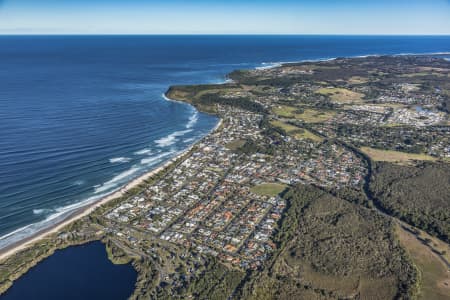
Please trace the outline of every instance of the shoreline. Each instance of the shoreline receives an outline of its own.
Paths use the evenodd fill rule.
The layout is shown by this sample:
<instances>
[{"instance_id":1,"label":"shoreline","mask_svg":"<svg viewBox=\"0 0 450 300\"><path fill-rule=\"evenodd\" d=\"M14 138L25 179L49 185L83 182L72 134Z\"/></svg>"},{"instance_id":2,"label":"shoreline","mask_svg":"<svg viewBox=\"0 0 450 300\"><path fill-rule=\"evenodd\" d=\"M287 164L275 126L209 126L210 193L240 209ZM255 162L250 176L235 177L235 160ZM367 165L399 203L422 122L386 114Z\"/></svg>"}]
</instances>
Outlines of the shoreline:
<instances>
[{"instance_id":1,"label":"shoreline","mask_svg":"<svg viewBox=\"0 0 450 300\"><path fill-rule=\"evenodd\" d=\"M81 207L68 214L64 219L41 230L30 236L11 244L0 250L0 262L20 251L27 248L30 245L49 236L50 235L56 233L66 226L88 215L101 206L126 194L126 192L141 184L150 177L155 175L168 167L187 153L205 137L216 131L222 125L222 119L219 120L215 127L202 138L175 156L156 168L147 172L125 184L114 192L94 202ZM262 65L267 64L267 66L254 67L248 70L269 69L280 67L291 64L314 62L333 61L340 57L334 57L332 58L323 58L308 60L303 60L288 62L261 63ZM387 54L374 54L350 56L346 56L346 58L361 58L375 56L410 56L445 55L450 54L450 52L432 52L430 53L409 53ZM198 109L187 102L171 99L167 95L167 91L161 95L165 100L189 105L198 111ZM228 83L228 78L222 84Z\"/></svg>"},{"instance_id":2,"label":"shoreline","mask_svg":"<svg viewBox=\"0 0 450 300\"><path fill-rule=\"evenodd\" d=\"M47 228L38 231L32 235L23 239L13 243L0 250L0 262L5 260L16 253L22 251L32 244L44 239L53 234L57 233L62 229L72 223L90 214L98 208L115 199L122 197L130 190L138 186L151 177L165 170L188 153L200 142L207 136L216 131L222 125L222 119L219 118L217 124L203 137L165 162L153 169L128 182L115 191L94 202L81 207L71 212L62 220L51 225ZM168 101L173 101L190 105L188 103L168 98L164 93L164 99ZM192 106L195 110L197 109Z\"/></svg>"},{"instance_id":3,"label":"shoreline","mask_svg":"<svg viewBox=\"0 0 450 300\"><path fill-rule=\"evenodd\" d=\"M191 150L192 146L191 146L179 154L162 165L134 179L123 186L116 191L92 203L78 209L68 215L65 219L37 232L33 235L4 248L5 249L0 250L0 261L1 261L26 248L31 244L43 239L50 235L59 231L66 226L88 215L101 206L117 198L124 196L126 192L139 185L150 177L155 175L168 167L185 154Z\"/></svg>"}]
</instances>

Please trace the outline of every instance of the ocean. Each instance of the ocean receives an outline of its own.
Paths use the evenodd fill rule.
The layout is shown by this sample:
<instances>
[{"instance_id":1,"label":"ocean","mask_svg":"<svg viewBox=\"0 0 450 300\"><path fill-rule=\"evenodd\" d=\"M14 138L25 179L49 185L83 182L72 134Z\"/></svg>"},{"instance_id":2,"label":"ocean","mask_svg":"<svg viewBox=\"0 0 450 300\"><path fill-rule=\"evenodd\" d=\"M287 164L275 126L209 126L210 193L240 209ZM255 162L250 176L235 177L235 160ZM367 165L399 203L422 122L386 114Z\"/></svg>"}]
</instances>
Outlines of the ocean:
<instances>
[{"instance_id":1,"label":"ocean","mask_svg":"<svg viewBox=\"0 0 450 300\"><path fill-rule=\"evenodd\" d=\"M0 36L0 249L57 222L81 206L94 201L116 190L131 180L163 163L208 133L217 123L217 117L199 113L189 105L165 100L163 94L172 84L223 83L231 70L271 66L281 62L286 62L381 54L429 53L448 53L450 49L450 37L342 36Z\"/></svg>"}]
</instances>

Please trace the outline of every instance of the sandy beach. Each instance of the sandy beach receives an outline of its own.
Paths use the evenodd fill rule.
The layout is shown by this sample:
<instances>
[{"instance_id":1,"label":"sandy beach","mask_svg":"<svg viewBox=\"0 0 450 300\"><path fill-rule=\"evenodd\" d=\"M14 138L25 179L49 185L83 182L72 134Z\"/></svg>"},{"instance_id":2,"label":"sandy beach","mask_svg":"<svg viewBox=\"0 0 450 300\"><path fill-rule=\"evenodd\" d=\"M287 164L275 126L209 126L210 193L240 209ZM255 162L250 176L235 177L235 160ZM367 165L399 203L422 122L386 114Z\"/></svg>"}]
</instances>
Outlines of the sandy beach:
<instances>
[{"instance_id":1,"label":"sandy beach","mask_svg":"<svg viewBox=\"0 0 450 300\"><path fill-rule=\"evenodd\" d=\"M42 230L30 237L26 238L0 250L0 262L6 259L10 256L26 248L32 244L49 236L58 232L69 224L86 216L93 212L97 208L113 200L123 196L130 190L136 187L148 179L170 166L190 151L191 151L194 146L201 142L201 139L168 161L156 168L134 179L116 191L97 201L80 208L73 212L65 219L48 228ZM209 134L214 132L222 125L222 119L220 119L216 126L211 130Z\"/></svg>"},{"instance_id":2,"label":"sandy beach","mask_svg":"<svg viewBox=\"0 0 450 300\"><path fill-rule=\"evenodd\" d=\"M97 208L109 202L126 194L126 192L142 183L149 178L165 169L190 150L192 146L159 167L133 180L115 192L93 203L80 208L75 211L64 220L52 226L37 233L33 236L18 242L0 251L0 261L36 242L54 233L56 233L69 224L91 213Z\"/></svg>"}]
</instances>

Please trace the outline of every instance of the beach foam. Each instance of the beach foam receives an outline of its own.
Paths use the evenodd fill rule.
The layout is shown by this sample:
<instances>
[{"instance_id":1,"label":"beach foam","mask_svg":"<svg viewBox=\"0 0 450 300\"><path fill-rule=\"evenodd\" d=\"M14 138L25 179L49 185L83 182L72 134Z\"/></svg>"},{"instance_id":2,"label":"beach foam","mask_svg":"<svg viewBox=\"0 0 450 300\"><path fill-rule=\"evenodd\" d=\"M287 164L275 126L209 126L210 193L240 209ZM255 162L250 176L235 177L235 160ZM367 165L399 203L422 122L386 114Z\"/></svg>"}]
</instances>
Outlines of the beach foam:
<instances>
[{"instance_id":1,"label":"beach foam","mask_svg":"<svg viewBox=\"0 0 450 300\"><path fill-rule=\"evenodd\" d=\"M44 214L46 213L53 212L53 210L51 209L33 209L33 214L38 215Z\"/></svg>"},{"instance_id":2,"label":"beach foam","mask_svg":"<svg viewBox=\"0 0 450 300\"><path fill-rule=\"evenodd\" d=\"M164 92L162 95L162 98L167 101L179 103L186 105L188 104L185 102L179 101L172 99L168 98Z\"/></svg>"},{"instance_id":3,"label":"beach foam","mask_svg":"<svg viewBox=\"0 0 450 300\"><path fill-rule=\"evenodd\" d=\"M80 186L86 183L85 182L84 180L77 180L73 183L75 184L73 185Z\"/></svg>"},{"instance_id":4,"label":"beach foam","mask_svg":"<svg viewBox=\"0 0 450 300\"><path fill-rule=\"evenodd\" d=\"M96 194L110 190L118 186L123 180L128 178L140 170L140 168L134 166L128 170L121 173L117 175L110 180L95 188L95 194Z\"/></svg>"},{"instance_id":5,"label":"beach foam","mask_svg":"<svg viewBox=\"0 0 450 300\"><path fill-rule=\"evenodd\" d=\"M85 206L98 200L109 194L107 193L94 196L88 198L83 201L79 202L55 209L34 209L33 212L36 215L40 215L53 212L53 213L46 217L44 220L24 226L13 231L0 237L0 249L31 236L37 232L44 229L48 228L53 225L63 220L71 213L77 209L81 207Z\"/></svg>"},{"instance_id":6,"label":"beach foam","mask_svg":"<svg viewBox=\"0 0 450 300\"><path fill-rule=\"evenodd\" d=\"M106 196L113 197L114 193L118 191L120 186L119 187L119 182L126 179L142 169L134 166L133 168L119 174L109 181L101 185L96 185L96 193L102 190L112 189L107 192L92 196L82 201L67 205L66 206L54 209L34 209L32 213L37 214L52 213L43 220L35 223L24 226L0 237L0 249L30 237L37 232L48 228L64 220L72 213L78 209L86 206L106 197ZM154 161L144 161L145 163L154 165L154 164L162 161L169 156L181 155L185 151L186 151L190 148L178 152L174 147L170 151L162 153L155 157L151 158Z\"/></svg>"},{"instance_id":7,"label":"beach foam","mask_svg":"<svg viewBox=\"0 0 450 300\"><path fill-rule=\"evenodd\" d=\"M126 157L115 157L117 158L113 158L109 159L110 163L125 163L131 161L131 159Z\"/></svg>"},{"instance_id":8,"label":"beach foam","mask_svg":"<svg viewBox=\"0 0 450 300\"><path fill-rule=\"evenodd\" d=\"M152 150L150 149L144 149L134 152L135 155L150 155L152 154Z\"/></svg>"},{"instance_id":9,"label":"beach foam","mask_svg":"<svg viewBox=\"0 0 450 300\"><path fill-rule=\"evenodd\" d=\"M158 155L156 156L144 159L141 160L141 164L148 165L153 165L157 163L162 161L165 158L175 153L176 152L173 148L172 150Z\"/></svg>"},{"instance_id":10,"label":"beach foam","mask_svg":"<svg viewBox=\"0 0 450 300\"><path fill-rule=\"evenodd\" d=\"M198 120L198 111L194 109L194 110L193 114L189 117L189 120L187 124L186 123L186 128L189 129L193 127L197 122Z\"/></svg>"},{"instance_id":11,"label":"beach foam","mask_svg":"<svg viewBox=\"0 0 450 300\"><path fill-rule=\"evenodd\" d=\"M176 131L170 134L165 137L159 139L154 142L159 146L157 147L167 147L172 145L178 141L177 137L183 136L184 135L192 131L192 129L187 129L189 130Z\"/></svg>"},{"instance_id":12,"label":"beach foam","mask_svg":"<svg viewBox=\"0 0 450 300\"><path fill-rule=\"evenodd\" d=\"M264 62L260 64L262 65L255 68L257 70L263 70L270 69L282 66L285 62Z\"/></svg>"},{"instance_id":13,"label":"beach foam","mask_svg":"<svg viewBox=\"0 0 450 300\"><path fill-rule=\"evenodd\" d=\"M189 143L194 141L197 139L194 137L190 138L188 138L183 140L184 143Z\"/></svg>"},{"instance_id":14,"label":"beach foam","mask_svg":"<svg viewBox=\"0 0 450 300\"><path fill-rule=\"evenodd\" d=\"M438 56L445 55L450 55L450 52L431 52L415 53L414 52L408 53L407 52L405 53L394 54L397 56L401 56L416 55L440 55Z\"/></svg>"}]
</instances>

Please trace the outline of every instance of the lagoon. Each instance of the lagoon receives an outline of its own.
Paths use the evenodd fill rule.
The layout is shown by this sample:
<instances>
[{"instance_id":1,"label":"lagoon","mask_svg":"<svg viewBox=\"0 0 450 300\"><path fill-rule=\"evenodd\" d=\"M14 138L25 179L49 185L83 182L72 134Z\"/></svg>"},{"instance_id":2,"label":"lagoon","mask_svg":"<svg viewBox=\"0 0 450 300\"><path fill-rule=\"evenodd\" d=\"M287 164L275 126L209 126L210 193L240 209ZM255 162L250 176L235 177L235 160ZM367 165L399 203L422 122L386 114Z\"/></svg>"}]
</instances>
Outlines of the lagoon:
<instances>
[{"instance_id":1,"label":"lagoon","mask_svg":"<svg viewBox=\"0 0 450 300\"><path fill-rule=\"evenodd\" d=\"M13 286L2 296L0 296L0 300L39 300L43 299L48 300L72 300L106 299L111 300L118 299L127 299L133 292L137 276L136 272L130 264L126 265L114 265L107 257L105 246L100 242L93 242L85 245L70 247L63 250L58 250L55 254L44 260L15 282Z\"/></svg>"}]
</instances>

